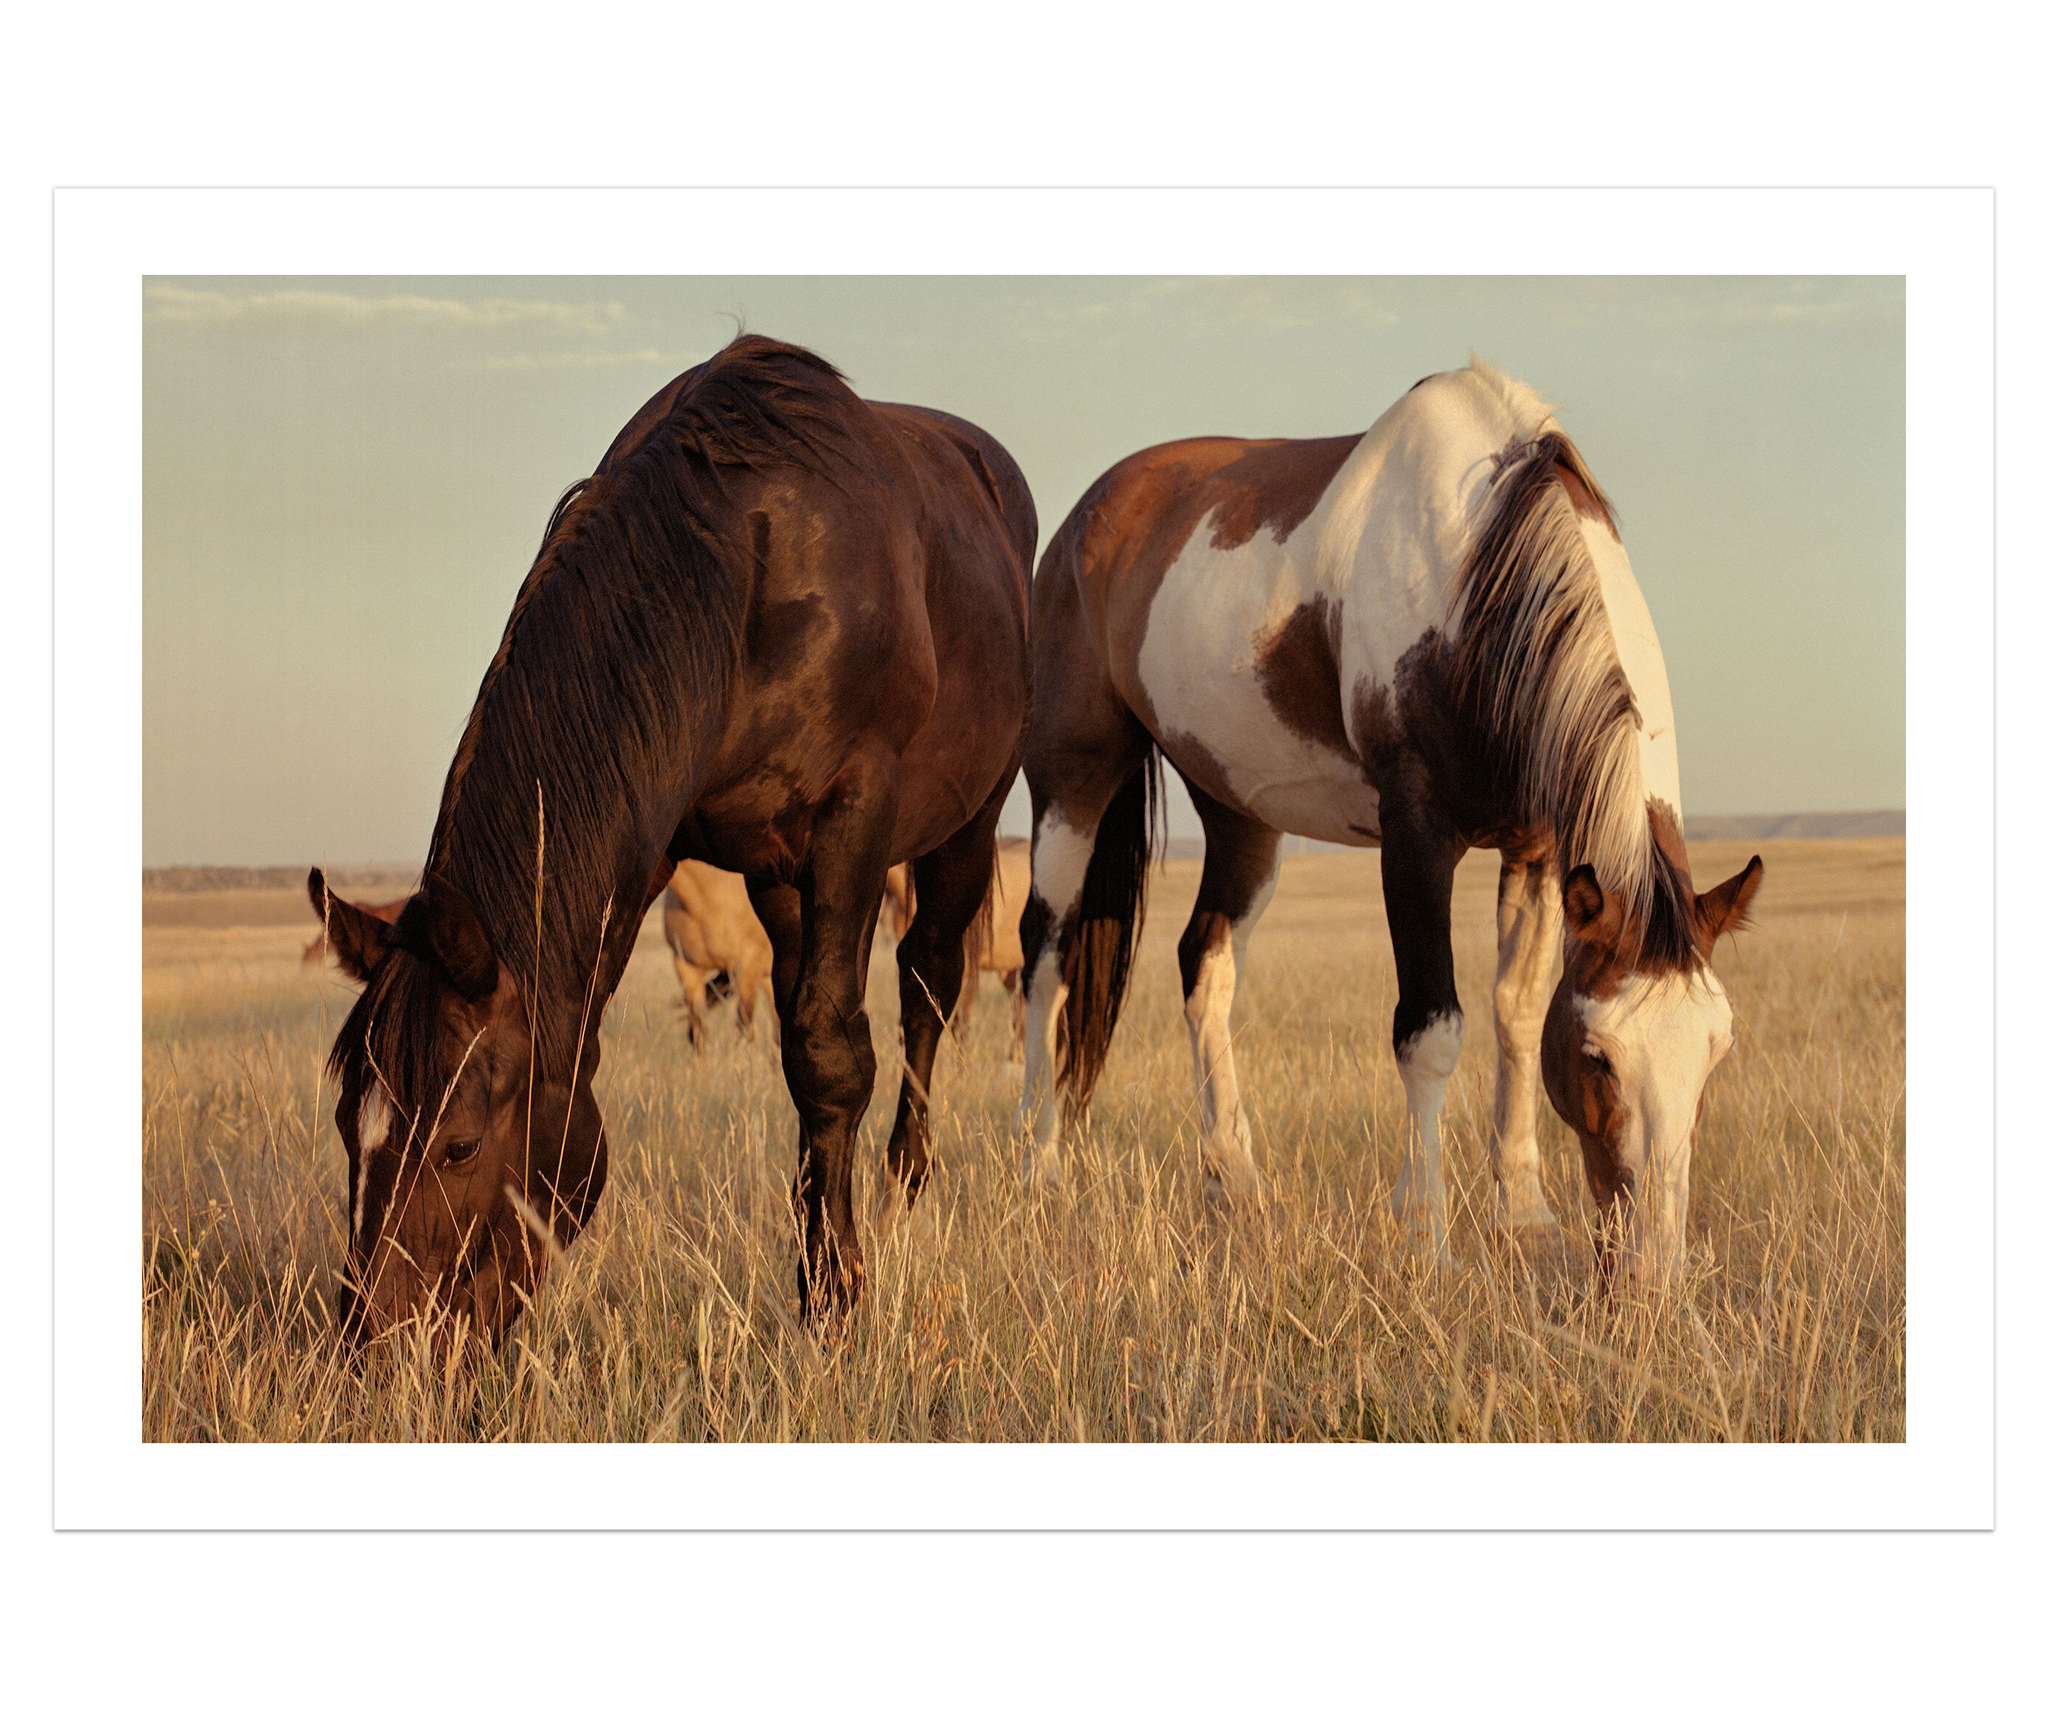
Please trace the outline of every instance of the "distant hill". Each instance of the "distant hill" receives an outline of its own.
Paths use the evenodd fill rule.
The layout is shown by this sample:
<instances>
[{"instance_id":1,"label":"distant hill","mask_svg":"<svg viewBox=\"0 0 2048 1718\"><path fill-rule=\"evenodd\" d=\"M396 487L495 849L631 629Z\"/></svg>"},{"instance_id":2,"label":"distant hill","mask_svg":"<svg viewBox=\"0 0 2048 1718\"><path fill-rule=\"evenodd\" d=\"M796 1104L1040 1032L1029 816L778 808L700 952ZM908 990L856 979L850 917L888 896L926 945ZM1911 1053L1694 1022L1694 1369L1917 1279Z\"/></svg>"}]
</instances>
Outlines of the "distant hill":
<instances>
[{"instance_id":1,"label":"distant hill","mask_svg":"<svg viewBox=\"0 0 2048 1718\"><path fill-rule=\"evenodd\" d=\"M1701 815L1686 819L1686 835L1693 840L1797 840L1905 837L1905 812L1901 809L1827 813ZM1174 834L1166 850L1171 858L1199 858L1204 850L1200 835ZM1289 836L1283 845L1283 852L1346 851L1342 846Z\"/></svg>"},{"instance_id":2,"label":"distant hill","mask_svg":"<svg viewBox=\"0 0 2048 1718\"><path fill-rule=\"evenodd\" d=\"M308 873L307 865L280 867L178 866L143 869L143 893L150 894L205 892L238 889L304 889ZM386 865L331 866L325 869L332 887L345 891L384 889L386 894L402 892L417 884L420 866Z\"/></svg>"},{"instance_id":3,"label":"distant hill","mask_svg":"<svg viewBox=\"0 0 2048 1718\"><path fill-rule=\"evenodd\" d=\"M1691 839L1837 839L1905 836L1905 811L1900 809L1853 812L1693 816L1686 820L1686 834Z\"/></svg>"}]
</instances>

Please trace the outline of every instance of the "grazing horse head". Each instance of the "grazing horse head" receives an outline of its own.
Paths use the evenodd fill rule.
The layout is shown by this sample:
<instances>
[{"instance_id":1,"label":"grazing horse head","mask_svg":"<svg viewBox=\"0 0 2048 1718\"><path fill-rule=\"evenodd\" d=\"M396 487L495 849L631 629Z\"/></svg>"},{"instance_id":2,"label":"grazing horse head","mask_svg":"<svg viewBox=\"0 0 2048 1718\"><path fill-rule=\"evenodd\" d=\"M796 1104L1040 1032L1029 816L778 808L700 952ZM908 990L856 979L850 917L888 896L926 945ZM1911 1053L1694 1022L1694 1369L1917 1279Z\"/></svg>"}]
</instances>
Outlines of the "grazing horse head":
<instances>
[{"instance_id":1,"label":"grazing horse head","mask_svg":"<svg viewBox=\"0 0 2048 1718\"><path fill-rule=\"evenodd\" d=\"M365 987L335 1043L329 1066L339 1088L335 1116L349 1162L349 1254L338 1310L346 1334L361 1340L412 1317L466 1319L476 1334L495 1340L541 1285L551 1250L573 1240L602 1191L607 1157L603 1129L591 1089L596 1043L566 1073L542 1067L520 988L493 948L470 901L441 878L431 875L391 923L330 894L318 868L309 873L309 894L342 967Z\"/></svg>"},{"instance_id":2,"label":"grazing horse head","mask_svg":"<svg viewBox=\"0 0 2048 1718\"><path fill-rule=\"evenodd\" d=\"M1663 935L1629 912L1620 893L1603 890L1591 865L1577 866L1564 881L1565 969L1546 1016L1541 1043L1541 1072L1553 1106L1578 1136L1588 1180L1603 1218L1602 1261L1606 1273L1645 1287L1668 1281L1683 1269L1692 1144L1706 1080L1733 1044L1733 1014L1724 988L1708 963L1716 940L1742 923L1764 873L1759 856L1706 894L1694 894L1683 868L1673 863L1661 878Z\"/></svg>"}]
</instances>

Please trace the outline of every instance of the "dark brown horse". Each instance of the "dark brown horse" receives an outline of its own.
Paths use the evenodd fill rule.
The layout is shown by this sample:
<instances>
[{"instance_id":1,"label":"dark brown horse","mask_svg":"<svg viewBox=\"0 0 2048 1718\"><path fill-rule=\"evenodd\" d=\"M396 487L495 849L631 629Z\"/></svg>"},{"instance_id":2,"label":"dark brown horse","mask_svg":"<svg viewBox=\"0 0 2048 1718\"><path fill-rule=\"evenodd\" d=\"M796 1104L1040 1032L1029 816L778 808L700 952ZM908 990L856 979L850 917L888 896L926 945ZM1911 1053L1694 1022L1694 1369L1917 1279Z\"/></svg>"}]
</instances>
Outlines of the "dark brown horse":
<instances>
[{"instance_id":1,"label":"dark brown horse","mask_svg":"<svg viewBox=\"0 0 2048 1718\"><path fill-rule=\"evenodd\" d=\"M906 1069L887 1156L886 1199L913 1200L929 1174L925 1099L935 1047L962 980L962 937L988 890L998 814L1019 766L1029 693L1025 611L1037 520L1022 474L1000 446L976 427L932 409L863 403L824 359L760 336L744 336L661 391L624 427L595 472L559 502L482 684L447 778L421 887L391 926L333 897L316 869L308 885L341 960L366 985L330 1057L350 1172L350 1259L343 1325L367 1333L441 1307L495 1336L541 1285L549 1244L566 1246L588 1220L606 1181L607 1139L592 1091L602 1018L650 903L685 857L742 873L772 945L783 1063L799 1122L794 1198L803 1231L799 1294L806 1313L852 1305L864 1281L852 1199L853 1151L877 1065L864 1003L869 951L886 868L913 859L922 911L900 954Z\"/></svg>"}]
</instances>

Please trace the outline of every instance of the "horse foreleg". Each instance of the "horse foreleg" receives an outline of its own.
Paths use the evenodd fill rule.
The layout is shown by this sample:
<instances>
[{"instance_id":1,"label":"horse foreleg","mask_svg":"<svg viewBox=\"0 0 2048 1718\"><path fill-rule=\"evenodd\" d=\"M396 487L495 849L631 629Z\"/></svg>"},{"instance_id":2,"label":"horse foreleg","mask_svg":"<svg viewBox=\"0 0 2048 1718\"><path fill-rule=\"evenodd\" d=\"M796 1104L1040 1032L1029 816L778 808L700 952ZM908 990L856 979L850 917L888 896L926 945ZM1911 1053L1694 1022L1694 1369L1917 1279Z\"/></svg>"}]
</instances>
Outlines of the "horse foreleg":
<instances>
[{"instance_id":1,"label":"horse foreleg","mask_svg":"<svg viewBox=\"0 0 2048 1718\"><path fill-rule=\"evenodd\" d=\"M1205 830L1205 858L1194 910L1179 945L1179 962L1201 1122L1201 1159L1208 1196L1226 1205L1257 1200L1262 1186L1252 1156L1249 1124L1242 1105L1231 1044L1230 1015L1247 943L1273 892L1278 877L1279 832L1228 810L1188 783Z\"/></svg>"},{"instance_id":2,"label":"horse foreleg","mask_svg":"<svg viewBox=\"0 0 2048 1718\"><path fill-rule=\"evenodd\" d=\"M1505 1231L1554 1229L1557 1221L1543 1194L1536 1132L1536 1101L1541 1079L1540 1041L1551 992L1551 972L1563 914L1556 868L1550 850L1503 847L1497 906L1498 964L1493 1000L1498 1052L1490 1162L1495 1187L1494 1226Z\"/></svg>"},{"instance_id":3,"label":"horse foreleg","mask_svg":"<svg viewBox=\"0 0 2048 1718\"><path fill-rule=\"evenodd\" d=\"M1447 1198L1441 1163L1441 1112L1462 1043L1463 1017L1457 998L1450 929L1452 884L1463 845L1422 808L1404 805L1400 796L1382 794L1382 881L1399 988L1392 1042L1407 1101L1404 1165L1393 1194L1393 1214L1412 1242L1434 1251L1444 1245L1448 1230Z\"/></svg>"},{"instance_id":4,"label":"horse foreleg","mask_svg":"<svg viewBox=\"0 0 2048 1718\"><path fill-rule=\"evenodd\" d=\"M798 905L756 897L756 908L776 950L776 992L782 1023L782 1065L799 1118L798 1161L791 1197L804 1235L799 1300L805 1318L829 1318L853 1308L863 1290L865 1267L854 1219L852 1179L858 1127L872 1093L876 1059L865 1003L868 964L895 807L892 764L856 761L842 775L812 829L809 856L797 885ZM794 929L797 948L793 983L785 985L786 949Z\"/></svg>"}]
</instances>

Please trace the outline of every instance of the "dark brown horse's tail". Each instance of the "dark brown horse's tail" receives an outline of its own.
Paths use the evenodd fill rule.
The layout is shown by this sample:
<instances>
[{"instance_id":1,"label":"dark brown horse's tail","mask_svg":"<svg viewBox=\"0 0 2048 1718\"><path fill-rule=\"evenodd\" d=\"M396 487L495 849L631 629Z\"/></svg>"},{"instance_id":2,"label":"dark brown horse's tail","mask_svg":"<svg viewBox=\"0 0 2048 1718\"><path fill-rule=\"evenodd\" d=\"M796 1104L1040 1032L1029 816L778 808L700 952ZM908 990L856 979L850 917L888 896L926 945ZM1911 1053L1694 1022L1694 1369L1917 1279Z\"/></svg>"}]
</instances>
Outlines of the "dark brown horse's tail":
<instances>
[{"instance_id":1,"label":"dark brown horse's tail","mask_svg":"<svg viewBox=\"0 0 2048 1718\"><path fill-rule=\"evenodd\" d=\"M1085 1113L1106 1056L1128 987L1135 951L1145 915L1147 886L1162 810L1162 766L1157 746L1148 744L1142 763L1117 792L1099 823L1079 905L1071 925L1063 928L1063 976L1069 995L1060 1023L1059 1085L1074 1116Z\"/></svg>"}]
</instances>

